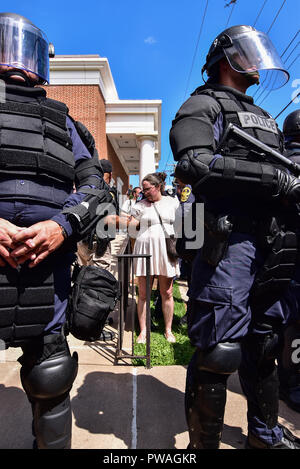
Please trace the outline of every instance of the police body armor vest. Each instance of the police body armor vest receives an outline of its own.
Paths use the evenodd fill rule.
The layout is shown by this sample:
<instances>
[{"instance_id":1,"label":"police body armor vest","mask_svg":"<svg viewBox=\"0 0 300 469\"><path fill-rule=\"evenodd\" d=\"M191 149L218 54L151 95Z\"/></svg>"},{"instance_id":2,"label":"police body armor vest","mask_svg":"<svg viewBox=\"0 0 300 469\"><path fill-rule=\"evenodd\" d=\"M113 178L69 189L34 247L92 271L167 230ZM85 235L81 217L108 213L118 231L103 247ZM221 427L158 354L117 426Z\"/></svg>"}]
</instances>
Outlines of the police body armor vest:
<instances>
[{"instance_id":1,"label":"police body armor vest","mask_svg":"<svg viewBox=\"0 0 300 469\"><path fill-rule=\"evenodd\" d=\"M72 184L74 180L74 156L72 152L72 142L67 132L66 119L68 109L65 104L47 98L44 90L40 88L27 89L22 87L7 86L7 101L0 104L0 174L2 180L15 178L21 176L45 181L45 185L51 185L56 181ZM46 325L50 323L54 316L54 286L53 273L55 256L53 255L34 268L29 269L27 264L21 265L18 269L14 269L9 266L0 268L0 340L8 346L19 346L28 340L42 335Z\"/></svg>"},{"instance_id":2,"label":"police body armor vest","mask_svg":"<svg viewBox=\"0 0 300 469\"><path fill-rule=\"evenodd\" d=\"M238 97L233 93L229 91L221 91L210 88L199 87L194 94L206 94L214 98L220 105L224 121L224 130L230 122L241 128L247 133L273 149L282 152L283 150L283 142L282 135L278 128L276 123L264 109L254 105L252 97L239 93ZM244 144L239 143L233 139L229 139L225 144L222 154L242 159L247 159L249 154L249 148L246 148Z\"/></svg>"},{"instance_id":3,"label":"police body armor vest","mask_svg":"<svg viewBox=\"0 0 300 469\"><path fill-rule=\"evenodd\" d=\"M294 273L297 256L297 238L294 228L288 230L284 225L276 229L276 234L267 232L265 239L270 239L269 254L263 266L257 274L251 290L250 300L252 311L265 311L277 301L289 284ZM246 132L271 148L283 153L283 137L275 122L266 111L253 104L253 99L240 93L236 96L228 91L223 91L201 88L194 93L199 94L204 93L214 98L220 105L224 121L224 130L230 122L242 128ZM233 139L225 141L220 152L224 157L228 156L241 159L251 159L251 149ZM253 154L254 160L258 162L259 155ZM268 214L266 214L266 223L268 223ZM272 165L281 168L278 164ZM276 216L273 220L277 220Z\"/></svg>"},{"instance_id":4,"label":"police body armor vest","mask_svg":"<svg viewBox=\"0 0 300 469\"><path fill-rule=\"evenodd\" d=\"M28 90L24 89L24 95L31 94L33 98L24 102L20 102L20 95L8 93L6 102L0 102L0 172L1 176L6 174L16 176L43 177L57 181L73 183L74 179L74 156L72 152L72 141L67 131L66 120L68 109L65 104L45 97L45 92L40 87Z\"/></svg>"}]
</instances>

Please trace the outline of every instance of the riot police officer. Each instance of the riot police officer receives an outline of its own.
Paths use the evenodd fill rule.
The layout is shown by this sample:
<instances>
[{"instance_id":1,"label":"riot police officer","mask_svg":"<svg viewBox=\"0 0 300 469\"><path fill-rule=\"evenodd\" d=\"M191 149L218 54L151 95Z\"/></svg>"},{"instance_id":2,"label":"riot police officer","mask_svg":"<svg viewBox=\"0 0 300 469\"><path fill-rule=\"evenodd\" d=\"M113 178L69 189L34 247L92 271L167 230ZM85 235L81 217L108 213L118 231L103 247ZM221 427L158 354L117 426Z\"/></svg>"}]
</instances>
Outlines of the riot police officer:
<instances>
[{"instance_id":1,"label":"riot police officer","mask_svg":"<svg viewBox=\"0 0 300 469\"><path fill-rule=\"evenodd\" d=\"M278 389L275 361L279 336L286 319L280 300L287 293L294 270L297 253L297 241L293 224L295 205L299 200L299 180L279 166L270 163L244 143L229 136L222 140L227 124L233 123L271 148L283 152L283 143L281 134L275 122L267 112L255 105L252 98L245 93L249 86L260 83L275 88L286 83L289 78L274 47L265 33L256 30L250 26L242 25L230 27L217 36L210 48L202 71L207 73L208 79L204 86L197 88L177 112L170 133L170 141L174 157L178 162L175 173L182 181L191 184L196 200L205 201L205 231L204 244L194 260L190 290L191 311L188 318L189 337L196 351L188 367L186 389L186 412L191 448L218 448L222 433L228 375L239 369L240 379L248 404L248 448L300 448L300 441L278 422Z\"/></svg>"},{"instance_id":2,"label":"riot police officer","mask_svg":"<svg viewBox=\"0 0 300 469\"><path fill-rule=\"evenodd\" d=\"M75 125L68 115L68 109L65 104L48 98L44 89L38 85L49 83L49 43L44 33L25 17L12 13L0 13L0 76L2 93L0 107L1 142L0 211L1 242L0 255L0 338L6 347L22 347L23 355L19 360L21 364L21 381L32 407L35 447L45 449L66 449L71 447L71 410L69 393L77 373L77 355L71 356L64 332L67 302L70 289L70 267L75 257L76 243L96 220L95 206L99 204L99 198L106 197L100 165L87 149L80 138ZM77 191L73 193L74 183Z\"/></svg>"},{"instance_id":3,"label":"riot police officer","mask_svg":"<svg viewBox=\"0 0 300 469\"><path fill-rule=\"evenodd\" d=\"M288 306L293 308L293 316L291 320L284 330L281 353L278 358L278 373L280 384L280 396L290 408L300 413L300 358L297 353L297 347L299 350L300 340L300 320L299 316L300 284L300 270L298 266L293 281L294 294L293 301ZM289 114L284 121L283 126L283 132L285 140L285 155L297 164L300 164L300 110L296 110ZM299 238L299 227L297 233Z\"/></svg>"}]
</instances>

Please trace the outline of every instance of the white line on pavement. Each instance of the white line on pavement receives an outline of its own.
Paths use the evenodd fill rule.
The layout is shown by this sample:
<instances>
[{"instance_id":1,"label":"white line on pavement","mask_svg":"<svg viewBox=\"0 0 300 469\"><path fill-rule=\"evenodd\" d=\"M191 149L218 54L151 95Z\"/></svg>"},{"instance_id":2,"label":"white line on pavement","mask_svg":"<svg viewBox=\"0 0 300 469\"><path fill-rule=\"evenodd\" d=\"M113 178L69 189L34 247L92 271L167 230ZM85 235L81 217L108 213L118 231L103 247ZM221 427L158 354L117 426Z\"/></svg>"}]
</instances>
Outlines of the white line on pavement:
<instances>
[{"instance_id":1,"label":"white line on pavement","mask_svg":"<svg viewBox=\"0 0 300 469\"><path fill-rule=\"evenodd\" d=\"M132 438L131 449L136 449L137 443L137 423L136 419L137 415L137 368L133 366L132 370L133 380L133 388L132 409Z\"/></svg>"}]
</instances>

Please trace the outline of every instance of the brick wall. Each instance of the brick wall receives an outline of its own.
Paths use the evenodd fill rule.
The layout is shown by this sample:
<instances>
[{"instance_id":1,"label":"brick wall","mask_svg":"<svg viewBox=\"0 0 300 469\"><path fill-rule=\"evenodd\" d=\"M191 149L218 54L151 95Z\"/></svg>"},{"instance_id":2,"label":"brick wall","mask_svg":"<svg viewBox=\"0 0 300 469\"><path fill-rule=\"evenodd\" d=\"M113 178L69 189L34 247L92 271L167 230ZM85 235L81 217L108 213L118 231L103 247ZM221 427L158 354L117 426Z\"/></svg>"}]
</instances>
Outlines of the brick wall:
<instances>
[{"instance_id":1,"label":"brick wall","mask_svg":"<svg viewBox=\"0 0 300 469\"><path fill-rule=\"evenodd\" d=\"M124 169L117 156L108 138L107 139L107 150L108 158L111 163L113 167L113 171L112 176L115 181L115 185L117 182L117 177L121 178L124 184L122 188L122 192L124 195L127 191L129 186L129 178L124 170Z\"/></svg>"},{"instance_id":2,"label":"brick wall","mask_svg":"<svg viewBox=\"0 0 300 469\"><path fill-rule=\"evenodd\" d=\"M82 122L92 134L95 140L100 159L104 158L109 160L113 166L113 177L117 182L117 177L120 177L124 183L123 188L123 193L127 192L129 179L115 152L106 135L106 125L105 102L100 89L98 85L50 85L45 87L48 97L54 99L64 102L68 106L70 114L74 119Z\"/></svg>"}]
</instances>

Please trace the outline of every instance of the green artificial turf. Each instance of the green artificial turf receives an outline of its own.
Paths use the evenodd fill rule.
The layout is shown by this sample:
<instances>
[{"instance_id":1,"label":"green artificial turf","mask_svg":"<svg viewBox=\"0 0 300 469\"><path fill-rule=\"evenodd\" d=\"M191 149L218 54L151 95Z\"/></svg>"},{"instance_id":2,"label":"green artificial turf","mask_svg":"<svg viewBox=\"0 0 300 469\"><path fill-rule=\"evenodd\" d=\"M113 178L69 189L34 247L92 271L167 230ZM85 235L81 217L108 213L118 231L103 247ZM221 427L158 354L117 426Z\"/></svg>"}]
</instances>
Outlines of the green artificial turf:
<instances>
[{"instance_id":1,"label":"green artificial turf","mask_svg":"<svg viewBox=\"0 0 300 469\"><path fill-rule=\"evenodd\" d=\"M151 331L150 353L151 359L151 366L187 365L189 362L194 352L194 347L191 346L187 333L187 326L178 324L178 320L185 314L186 310L185 302L181 298L178 284L174 282L173 294L174 300L174 317L172 331L176 339L176 343L173 344L166 341L164 334L164 323L163 316L157 319L153 319L155 305L154 307L155 293L156 292L152 291L151 300L151 316L154 324L157 328L157 331ZM146 344L136 344L135 341L134 352L137 355L146 355ZM132 362L134 366L146 366L146 360L140 359L134 359ZM135 340L139 333L139 327L137 326L135 333Z\"/></svg>"}]
</instances>

